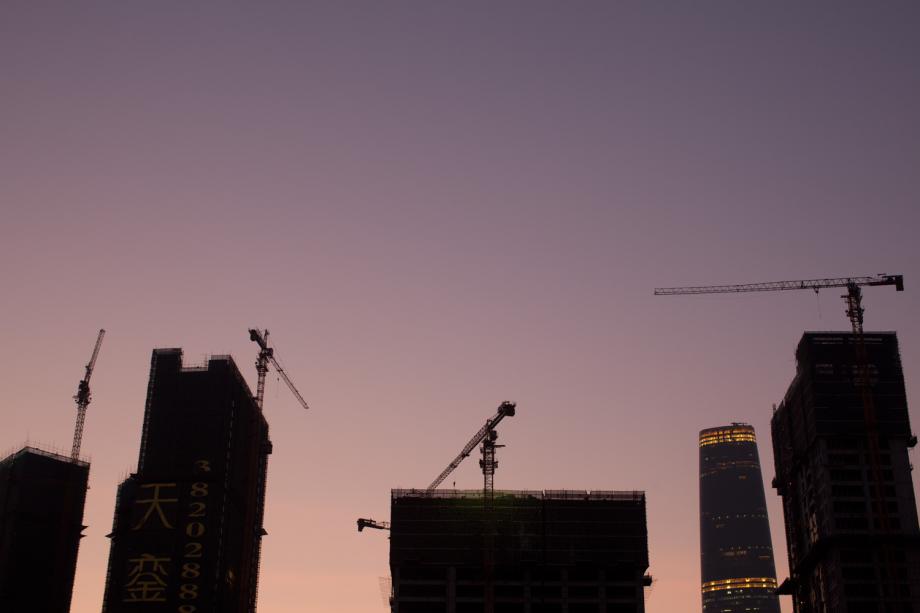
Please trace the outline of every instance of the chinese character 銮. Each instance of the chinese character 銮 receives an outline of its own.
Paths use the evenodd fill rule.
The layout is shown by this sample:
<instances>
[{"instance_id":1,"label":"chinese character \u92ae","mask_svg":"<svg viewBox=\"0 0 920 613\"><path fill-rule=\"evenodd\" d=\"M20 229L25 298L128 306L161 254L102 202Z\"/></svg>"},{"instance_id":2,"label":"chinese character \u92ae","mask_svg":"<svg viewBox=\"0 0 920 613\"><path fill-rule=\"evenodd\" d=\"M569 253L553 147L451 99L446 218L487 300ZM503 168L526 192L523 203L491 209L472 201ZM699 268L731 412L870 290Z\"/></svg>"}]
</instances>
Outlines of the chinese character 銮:
<instances>
[{"instance_id":1,"label":"chinese character \u92ae","mask_svg":"<svg viewBox=\"0 0 920 613\"><path fill-rule=\"evenodd\" d=\"M129 559L130 569L128 575L128 581L125 586L126 595L125 602L165 602L166 578L168 573L165 564L171 561L169 557L157 557L151 554L143 554L138 558Z\"/></svg>"}]
</instances>

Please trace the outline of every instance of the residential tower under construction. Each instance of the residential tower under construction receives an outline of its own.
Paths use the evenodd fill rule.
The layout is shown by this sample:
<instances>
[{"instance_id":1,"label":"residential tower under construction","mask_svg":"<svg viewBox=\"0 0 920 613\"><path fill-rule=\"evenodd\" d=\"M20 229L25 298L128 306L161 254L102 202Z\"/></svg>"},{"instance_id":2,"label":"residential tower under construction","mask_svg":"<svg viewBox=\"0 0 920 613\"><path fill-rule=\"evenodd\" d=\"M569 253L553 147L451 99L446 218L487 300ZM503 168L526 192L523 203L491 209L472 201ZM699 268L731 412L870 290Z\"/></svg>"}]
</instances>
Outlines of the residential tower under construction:
<instances>
[{"instance_id":1,"label":"residential tower under construction","mask_svg":"<svg viewBox=\"0 0 920 613\"><path fill-rule=\"evenodd\" d=\"M204 367L184 368L180 349L160 349L153 352L137 471L120 485L117 498L103 610L107 613L130 611L251 613L255 612L263 522L267 460L271 448L267 424L240 372L230 357L212 357Z\"/></svg>"},{"instance_id":2,"label":"residential tower under construction","mask_svg":"<svg viewBox=\"0 0 920 613\"><path fill-rule=\"evenodd\" d=\"M585 491L497 491L489 498L481 491L392 490L391 503L390 565L392 577L392 613L640 613L644 611L644 586L649 586L645 496L643 492Z\"/></svg>"}]
</instances>

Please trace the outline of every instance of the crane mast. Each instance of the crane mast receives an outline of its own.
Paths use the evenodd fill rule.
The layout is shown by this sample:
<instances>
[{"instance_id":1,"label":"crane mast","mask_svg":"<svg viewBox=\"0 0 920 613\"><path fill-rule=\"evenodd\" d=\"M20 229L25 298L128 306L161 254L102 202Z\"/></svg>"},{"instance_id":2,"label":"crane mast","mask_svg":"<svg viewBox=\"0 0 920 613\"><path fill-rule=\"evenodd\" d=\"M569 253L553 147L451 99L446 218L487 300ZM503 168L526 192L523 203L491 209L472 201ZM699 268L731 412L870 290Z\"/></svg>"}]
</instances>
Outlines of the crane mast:
<instances>
[{"instance_id":1,"label":"crane mast","mask_svg":"<svg viewBox=\"0 0 920 613\"><path fill-rule=\"evenodd\" d=\"M263 406L266 375L270 364L278 374L304 409L309 409L307 402L300 393L274 355L274 349L268 345L269 330L249 329L250 339L259 345L260 351L256 362L257 376L257 391L255 400L260 411Z\"/></svg>"},{"instance_id":2,"label":"crane mast","mask_svg":"<svg viewBox=\"0 0 920 613\"><path fill-rule=\"evenodd\" d=\"M498 463L496 456L496 449L505 446L496 444L498 433L493 429L488 432L487 436L483 439L481 449L482 457L479 462L481 468L483 473L483 484L484 500L487 506L490 506L494 496L494 476Z\"/></svg>"},{"instance_id":3,"label":"crane mast","mask_svg":"<svg viewBox=\"0 0 920 613\"><path fill-rule=\"evenodd\" d=\"M91 357L85 368L85 374L83 379L79 382L78 387L77 394L73 397L76 402L77 408L76 422L72 447L71 459L78 460L81 448L87 408L91 401L91 396L89 384L101 346L105 333L105 329L100 329L96 341Z\"/></svg>"}]
</instances>

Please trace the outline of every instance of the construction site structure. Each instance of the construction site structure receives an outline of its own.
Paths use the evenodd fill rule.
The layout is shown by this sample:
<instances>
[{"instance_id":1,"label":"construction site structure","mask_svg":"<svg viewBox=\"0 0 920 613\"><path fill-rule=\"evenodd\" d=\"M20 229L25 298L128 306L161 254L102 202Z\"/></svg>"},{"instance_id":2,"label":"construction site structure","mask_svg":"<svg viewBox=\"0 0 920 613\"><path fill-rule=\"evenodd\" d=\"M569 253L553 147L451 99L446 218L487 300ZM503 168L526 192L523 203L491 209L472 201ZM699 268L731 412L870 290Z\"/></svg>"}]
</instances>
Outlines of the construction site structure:
<instances>
[{"instance_id":1,"label":"construction site structure","mask_svg":"<svg viewBox=\"0 0 920 613\"><path fill-rule=\"evenodd\" d=\"M30 611L53 613L69 613L80 541L83 536L83 518L90 463L31 446L27 446L0 461L0 610L13 612Z\"/></svg>"},{"instance_id":2,"label":"construction site structure","mask_svg":"<svg viewBox=\"0 0 920 613\"><path fill-rule=\"evenodd\" d=\"M832 278L745 284L667 288L655 288L655 295L685 295L795 290L810 289L816 292L824 288L846 288L847 292L843 297L846 305L845 312L852 327L852 339L848 345L852 355L850 365L852 369L851 382L859 397L862 409L862 421L873 498L878 509L878 522L883 533L890 534L893 529L889 522L886 506L882 501L884 497L884 479L879 432L878 418L873 391L870 384L870 363L864 336L864 309L862 305L862 287L894 286L897 291L904 291L903 275L880 274L875 276ZM888 557L888 550L882 550L882 555L886 568L897 562ZM882 603L883 608L887 601L883 598Z\"/></svg>"},{"instance_id":3,"label":"construction site structure","mask_svg":"<svg viewBox=\"0 0 920 613\"><path fill-rule=\"evenodd\" d=\"M773 484L783 501L790 575L778 592L792 596L795 613L843 613L920 611L920 533L908 451L918 441L911 431L903 373L897 339L893 332L868 332L860 335L844 332L805 332L796 350L796 374L771 420L776 475ZM867 431L863 395L870 389L875 415L871 433ZM865 353L857 357L856 344L865 347Z\"/></svg>"},{"instance_id":4,"label":"construction site structure","mask_svg":"<svg viewBox=\"0 0 920 613\"><path fill-rule=\"evenodd\" d=\"M491 508L485 509L482 490L392 490L391 501L390 564L392 580L391 613L481 613L491 606L496 613L510 613L562 611L644 612L644 587L649 585L645 494L637 491L495 491ZM491 559L492 569L485 568L486 559Z\"/></svg>"},{"instance_id":5,"label":"construction site structure","mask_svg":"<svg viewBox=\"0 0 920 613\"><path fill-rule=\"evenodd\" d=\"M91 396L89 384L101 346L105 333L105 329L100 329L98 333L95 345L90 359L85 368L85 374L83 379L79 382L78 387L77 394L73 397L76 402L77 408L76 422L72 446L71 457L75 460L79 459L82 442L87 409L91 401Z\"/></svg>"},{"instance_id":6,"label":"construction site structure","mask_svg":"<svg viewBox=\"0 0 920 613\"><path fill-rule=\"evenodd\" d=\"M104 600L104 613L135 612L143 602L149 611L219 611L223 613L253 613L256 609L262 538L266 535L263 525L268 457L272 450L268 424L242 374L230 356L212 356L204 366L184 366L181 349L155 349L152 356L137 472L130 475L118 488Z\"/></svg>"}]
</instances>

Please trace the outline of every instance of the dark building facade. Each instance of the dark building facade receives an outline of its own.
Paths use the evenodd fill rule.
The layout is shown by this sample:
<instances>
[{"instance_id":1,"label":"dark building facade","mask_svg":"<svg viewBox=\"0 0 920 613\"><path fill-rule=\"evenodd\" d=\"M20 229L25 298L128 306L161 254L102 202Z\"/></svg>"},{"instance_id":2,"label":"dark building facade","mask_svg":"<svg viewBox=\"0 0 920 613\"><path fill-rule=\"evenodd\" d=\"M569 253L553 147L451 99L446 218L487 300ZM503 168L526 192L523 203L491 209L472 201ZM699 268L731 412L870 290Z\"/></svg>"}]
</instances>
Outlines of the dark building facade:
<instances>
[{"instance_id":1,"label":"dark building facade","mask_svg":"<svg viewBox=\"0 0 920 613\"><path fill-rule=\"evenodd\" d=\"M88 463L30 447L25 448L0 461L0 611L40 611L50 613L69 613L79 544L84 528L82 524L89 469Z\"/></svg>"},{"instance_id":2,"label":"dark building facade","mask_svg":"<svg viewBox=\"0 0 920 613\"><path fill-rule=\"evenodd\" d=\"M391 612L395 613L632 613L644 611L644 586L649 585L645 497L643 492L529 491L495 491L493 501L485 502L482 491L454 491L392 490L390 561L392 580Z\"/></svg>"},{"instance_id":3,"label":"dark building facade","mask_svg":"<svg viewBox=\"0 0 920 613\"><path fill-rule=\"evenodd\" d=\"M853 333L805 333L797 347L797 373L771 421L776 473L774 484L783 500L791 577L781 586L781 592L792 595L796 613L920 612L920 537L908 449L917 442L911 431L897 338L894 333L865 333L863 353ZM865 391L874 407L875 419L867 418Z\"/></svg>"},{"instance_id":4,"label":"dark building facade","mask_svg":"<svg viewBox=\"0 0 920 613\"><path fill-rule=\"evenodd\" d=\"M255 612L266 480L267 457L271 450L267 423L231 357L212 357L204 368L184 368L180 349L160 349L153 352L138 466L138 470L120 485L117 497L103 609L106 613L134 612L206 613L250 613Z\"/></svg>"},{"instance_id":5,"label":"dark building facade","mask_svg":"<svg viewBox=\"0 0 920 613\"><path fill-rule=\"evenodd\" d=\"M705 429L699 433L700 474L700 520L702 609L704 613L779 613L775 566L764 489L754 428L746 424L737 423L727 426Z\"/></svg>"}]
</instances>

